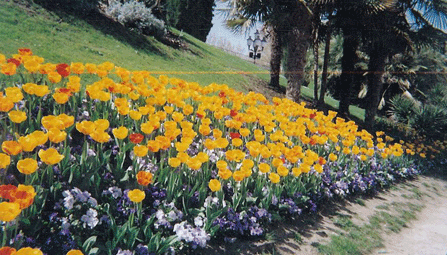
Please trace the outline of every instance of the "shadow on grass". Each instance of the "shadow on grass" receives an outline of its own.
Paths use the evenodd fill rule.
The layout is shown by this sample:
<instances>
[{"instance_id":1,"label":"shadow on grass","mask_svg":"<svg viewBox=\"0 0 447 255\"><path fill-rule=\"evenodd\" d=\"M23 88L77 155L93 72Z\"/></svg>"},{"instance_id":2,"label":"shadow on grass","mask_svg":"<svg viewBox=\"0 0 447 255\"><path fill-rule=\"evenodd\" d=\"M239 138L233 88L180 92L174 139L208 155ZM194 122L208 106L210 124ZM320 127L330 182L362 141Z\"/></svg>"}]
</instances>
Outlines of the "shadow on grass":
<instances>
[{"instance_id":1,"label":"shadow on grass","mask_svg":"<svg viewBox=\"0 0 447 255\"><path fill-rule=\"evenodd\" d=\"M305 213L295 218L289 218L285 217L280 221L274 223L266 231L267 234L261 238L239 238L233 243L228 243L223 240L215 240L211 241L206 249L200 250L200 254L245 254L249 255L260 254L304 254L309 251L309 244L317 249L323 244L318 241L311 243L302 241L302 238L309 240L313 237L318 236L325 239L329 242L332 234L349 231L351 225L346 225L358 214L350 210L349 205L356 204L358 199L365 201L376 199L387 201L382 195L390 190L390 186L385 188L376 190L369 193L355 195L340 199L327 200L320 203L317 213ZM410 186L413 184L406 182L412 179L397 181L392 185L402 183ZM341 218L348 221L341 221L337 223L336 220ZM327 224L328 218L334 224Z\"/></svg>"},{"instance_id":2,"label":"shadow on grass","mask_svg":"<svg viewBox=\"0 0 447 255\"><path fill-rule=\"evenodd\" d=\"M55 14L62 21L69 23L77 19L84 21L98 31L106 35L112 36L113 38L130 46L134 49L150 55L156 55L169 57L161 51L150 42L146 36L130 30L119 23L105 16L97 10L82 12L79 11L75 12L67 12L58 4L50 2L36 3Z\"/></svg>"}]
</instances>

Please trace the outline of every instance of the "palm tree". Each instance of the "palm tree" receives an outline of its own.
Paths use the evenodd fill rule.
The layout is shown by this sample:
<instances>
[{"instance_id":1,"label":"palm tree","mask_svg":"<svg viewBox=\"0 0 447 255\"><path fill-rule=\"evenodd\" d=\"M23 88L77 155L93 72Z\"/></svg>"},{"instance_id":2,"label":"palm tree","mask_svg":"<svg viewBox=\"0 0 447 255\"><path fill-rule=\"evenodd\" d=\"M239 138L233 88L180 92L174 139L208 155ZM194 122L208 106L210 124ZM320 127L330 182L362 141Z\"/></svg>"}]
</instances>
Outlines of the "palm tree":
<instances>
[{"instance_id":1,"label":"palm tree","mask_svg":"<svg viewBox=\"0 0 447 255\"><path fill-rule=\"evenodd\" d=\"M343 35L343 48L342 67L340 94L339 115L343 117L349 117L349 106L351 102L352 87L355 82L355 65L357 57L357 51L362 44L366 49L370 57L368 75L368 90L366 113L366 123L368 127L372 128L380 99L382 87L381 79L387 59L395 53L411 49L411 36L413 32L406 18L408 14L412 17L408 18L414 21L418 34L426 29L432 31L434 26L447 25L445 0L355 0L322 0L329 13L335 13L332 20L334 28L339 28ZM416 38L427 40L430 44L434 41L431 36L427 36L428 32L422 34ZM324 94L324 89L320 96L320 103ZM438 30L436 34L442 38Z\"/></svg>"},{"instance_id":2,"label":"palm tree","mask_svg":"<svg viewBox=\"0 0 447 255\"><path fill-rule=\"evenodd\" d=\"M367 128L372 130L374 126L377 110L382 97L383 84L382 79L385 69L386 63L388 58L397 53L413 50L413 46L416 43L426 44L431 42L435 46L440 42L435 39L445 42L447 36L441 31L434 26L446 27L447 23L447 1L443 0L434 0L430 1L418 0L401 0L396 5L395 10L388 10L379 17L375 15L371 15L368 22L372 29L365 31L364 38L368 38L367 45L370 57L369 70L368 78L369 82L368 86L369 90L365 118L365 123ZM409 19L414 21L416 26L412 28L407 19L409 13L413 17ZM429 36L426 31L431 31Z\"/></svg>"},{"instance_id":3,"label":"palm tree","mask_svg":"<svg viewBox=\"0 0 447 255\"><path fill-rule=\"evenodd\" d=\"M396 53L405 52L411 49L412 44L408 34L409 26L406 21L406 17L403 13L396 9L396 11L386 11L379 16L375 15L371 15L369 18L370 29L364 32L365 38L369 38L367 42L365 42L370 58L368 68L368 86L367 103L365 109L365 124L368 129L372 130L379 103L382 97L382 92L383 86L382 77L385 71L387 59Z\"/></svg>"},{"instance_id":4,"label":"palm tree","mask_svg":"<svg viewBox=\"0 0 447 255\"><path fill-rule=\"evenodd\" d=\"M313 1L301 1L289 0L285 1L277 0L269 0L265 1L259 0L246 1L242 0L229 0L233 11L229 16L230 24L235 25L239 27L246 22L261 21L272 28L271 32L273 36L273 40L271 70L271 85L279 85L279 71L282 55L282 43L287 40L286 77L288 81L286 92L286 97L294 101L299 101L301 92L300 88L304 78L304 69L306 62L305 56L310 45L310 41L312 37L312 14L311 5Z\"/></svg>"},{"instance_id":5,"label":"palm tree","mask_svg":"<svg viewBox=\"0 0 447 255\"><path fill-rule=\"evenodd\" d=\"M322 72L321 85L320 94L316 105L318 108L324 106L324 97L326 93L327 89L328 69L330 53L331 40L332 36L332 14L329 14L328 19L328 21L326 25L326 32L324 35L324 43L325 47L324 51L323 68Z\"/></svg>"},{"instance_id":6,"label":"palm tree","mask_svg":"<svg viewBox=\"0 0 447 255\"><path fill-rule=\"evenodd\" d=\"M343 37L343 56L341 61L342 69L340 80L339 94L341 95L339 105L339 115L345 118L349 118L349 107L351 103L352 86L355 82L355 65L357 61L357 52L359 45L360 47L361 32L368 28L365 22L365 18L373 14L377 14L393 7L396 0L358 0L354 1L350 0L327 0L325 7L330 14L335 13L331 18L332 26L341 30Z\"/></svg>"},{"instance_id":7,"label":"palm tree","mask_svg":"<svg viewBox=\"0 0 447 255\"><path fill-rule=\"evenodd\" d=\"M281 65L281 61L283 56L283 32L279 26L272 26L270 30L271 51L270 66L271 70L270 71L270 86L274 87L275 88L279 88L280 86L279 80L280 80Z\"/></svg>"}]
</instances>

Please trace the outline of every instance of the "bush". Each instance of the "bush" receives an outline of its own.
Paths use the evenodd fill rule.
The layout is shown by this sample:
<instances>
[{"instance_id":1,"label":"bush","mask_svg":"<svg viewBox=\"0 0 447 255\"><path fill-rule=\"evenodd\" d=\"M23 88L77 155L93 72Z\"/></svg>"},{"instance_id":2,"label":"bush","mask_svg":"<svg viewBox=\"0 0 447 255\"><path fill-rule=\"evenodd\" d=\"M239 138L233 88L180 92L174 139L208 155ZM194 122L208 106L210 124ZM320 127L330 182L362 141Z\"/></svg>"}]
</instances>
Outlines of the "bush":
<instances>
[{"instance_id":1,"label":"bush","mask_svg":"<svg viewBox=\"0 0 447 255\"><path fill-rule=\"evenodd\" d=\"M62 10L68 13L70 13L84 15L88 14L97 10L97 8L99 0L34 0L32 1L43 6L47 8L56 9Z\"/></svg>"},{"instance_id":2,"label":"bush","mask_svg":"<svg viewBox=\"0 0 447 255\"><path fill-rule=\"evenodd\" d=\"M166 31L165 24L162 20L157 19L152 13L151 9L146 7L144 3L135 1L130 1L123 4L116 0L109 0L109 4L105 10L106 15L110 16L116 20L120 23L127 27L135 29L144 34L148 35L152 35L160 37L165 35Z\"/></svg>"},{"instance_id":3,"label":"bush","mask_svg":"<svg viewBox=\"0 0 447 255\"><path fill-rule=\"evenodd\" d=\"M443 100L439 99L439 101L436 105L428 102L424 104L401 95L397 95L391 101L391 107L389 112L393 121L397 122L398 126L405 127L406 131L415 130L419 136L425 136L433 140L441 138L445 136L445 131L447 128L447 109L442 105ZM407 136L410 133L406 132Z\"/></svg>"},{"instance_id":4,"label":"bush","mask_svg":"<svg viewBox=\"0 0 447 255\"><path fill-rule=\"evenodd\" d=\"M421 107L415 112L416 114L411 117L411 125L421 134L433 139L438 139L441 137L445 136L444 130L446 130L447 122L447 115L446 110L440 107L433 105L428 104Z\"/></svg>"},{"instance_id":5,"label":"bush","mask_svg":"<svg viewBox=\"0 0 447 255\"><path fill-rule=\"evenodd\" d=\"M394 120L400 123L407 124L409 124L411 116L412 117L413 116L417 106L414 100L412 100L402 95L397 95L392 98L390 103L391 105L389 113Z\"/></svg>"}]
</instances>

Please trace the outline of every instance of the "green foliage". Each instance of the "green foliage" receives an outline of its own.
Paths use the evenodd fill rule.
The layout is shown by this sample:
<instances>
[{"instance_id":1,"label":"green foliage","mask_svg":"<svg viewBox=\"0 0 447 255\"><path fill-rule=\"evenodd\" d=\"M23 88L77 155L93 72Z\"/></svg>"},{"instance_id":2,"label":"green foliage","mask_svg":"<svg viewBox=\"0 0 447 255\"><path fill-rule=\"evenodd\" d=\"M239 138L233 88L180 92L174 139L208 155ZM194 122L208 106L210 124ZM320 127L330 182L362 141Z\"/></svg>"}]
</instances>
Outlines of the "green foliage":
<instances>
[{"instance_id":1,"label":"green foliage","mask_svg":"<svg viewBox=\"0 0 447 255\"><path fill-rule=\"evenodd\" d=\"M168 25L184 31L202 41L206 41L206 38L212 26L213 9L214 5L214 0L162 0L157 15L164 20Z\"/></svg>"},{"instance_id":2,"label":"green foliage","mask_svg":"<svg viewBox=\"0 0 447 255\"><path fill-rule=\"evenodd\" d=\"M415 110L415 114L411 118L411 126L417 130L421 134L433 139L438 139L445 135L445 131L447 128L447 114L446 110L441 107L429 104L427 104Z\"/></svg>"},{"instance_id":3,"label":"green foliage","mask_svg":"<svg viewBox=\"0 0 447 255\"><path fill-rule=\"evenodd\" d=\"M78 14L83 15L88 14L94 11L96 11L98 3L102 0L28 0L43 6L47 8L61 10L68 13L74 14Z\"/></svg>"},{"instance_id":4,"label":"green foliage","mask_svg":"<svg viewBox=\"0 0 447 255\"><path fill-rule=\"evenodd\" d=\"M413 99L400 95L396 95L391 101L391 106L389 112L392 118L396 123L396 125L402 125L406 127L405 137L406 136L410 135L411 130L415 130L419 136L425 136L431 139L436 140L445 136L445 132L447 128L447 109L441 104L437 105L429 103L423 104ZM434 97L434 98L438 97L443 98L442 94ZM439 92L439 87L434 88ZM439 102L444 102L444 100L440 100Z\"/></svg>"},{"instance_id":5,"label":"green foliage","mask_svg":"<svg viewBox=\"0 0 447 255\"><path fill-rule=\"evenodd\" d=\"M391 106L389 111L391 114L393 119L401 123L408 124L409 124L410 120L414 113L416 108L415 101L410 99L409 98L402 95L397 95L391 99Z\"/></svg>"}]
</instances>

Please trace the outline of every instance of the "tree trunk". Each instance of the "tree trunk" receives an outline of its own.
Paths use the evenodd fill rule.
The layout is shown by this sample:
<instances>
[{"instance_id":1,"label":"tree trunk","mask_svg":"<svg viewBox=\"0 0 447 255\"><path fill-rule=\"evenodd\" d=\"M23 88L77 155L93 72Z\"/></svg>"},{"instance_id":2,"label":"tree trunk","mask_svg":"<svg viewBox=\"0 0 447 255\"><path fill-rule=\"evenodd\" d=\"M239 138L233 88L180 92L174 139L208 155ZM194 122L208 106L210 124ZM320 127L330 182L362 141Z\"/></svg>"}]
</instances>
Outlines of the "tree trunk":
<instances>
[{"instance_id":1,"label":"tree trunk","mask_svg":"<svg viewBox=\"0 0 447 255\"><path fill-rule=\"evenodd\" d=\"M313 39L313 44L314 64L314 105L316 105L318 100L318 92L319 88L318 83L318 71L319 67L318 63L319 59L319 46L318 39L319 41L318 27L318 23L314 24ZM314 22L318 22L320 21L316 21Z\"/></svg>"},{"instance_id":2,"label":"tree trunk","mask_svg":"<svg viewBox=\"0 0 447 255\"><path fill-rule=\"evenodd\" d=\"M311 38L312 31L310 22L310 18L306 21L302 15L300 20L299 18L299 26L292 27L289 33L289 37L287 51L288 51L286 64L288 84L287 83L286 96L287 98L296 102L300 101L301 90L301 86L303 82L304 78L304 70L306 63L306 54L309 47L309 43Z\"/></svg>"},{"instance_id":3,"label":"tree trunk","mask_svg":"<svg viewBox=\"0 0 447 255\"><path fill-rule=\"evenodd\" d=\"M270 69L271 67L270 74L270 86L278 88L280 87L279 79L280 77L281 64L282 54L283 56L282 44L281 35L278 26L273 26L271 32L272 37L271 40L272 45L271 46L271 52Z\"/></svg>"},{"instance_id":4,"label":"tree trunk","mask_svg":"<svg viewBox=\"0 0 447 255\"><path fill-rule=\"evenodd\" d=\"M331 28L329 27L327 31L325 42L325 50L323 64L322 76L321 85L320 96L317 105L317 107L321 107L325 105L324 97L326 93L327 88L327 84L328 72L327 72L330 54L330 50L331 32Z\"/></svg>"},{"instance_id":5,"label":"tree trunk","mask_svg":"<svg viewBox=\"0 0 447 255\"><path fill-rule=\"evenodd\" d=\"M380 46L376 46L371 50L370 57L369 65L368 88L369 91L367 99L368 99L367 106L365 110L365 125L368 130L373 131L374 126L375 122L375 118L382 95L383 84L382 79L386 62L387 56L387 49Z\"/></svg>"},{"instance_id":6,"label":"tree trunk","mask_svg":"<svg viewBox=\"0 0 447 255\"><path fill-rule=\"evenodd\" d=\"M340 90L339 115L344 118L349 118L349 109L351 98L351 91L352 85L354 81L354 69L357 58L356 51L359 44L359 40L356 33L353 31L349 31L349 28L342 32L344 36L343 47L343 54L341 62L342 66L342 72L340 80L341 80Z\"/></svg>"}]
</instances>

